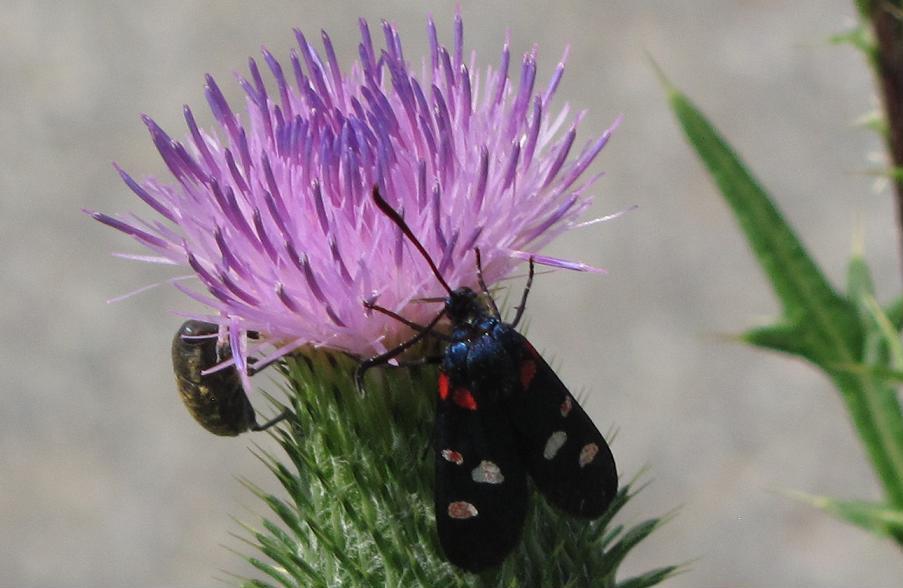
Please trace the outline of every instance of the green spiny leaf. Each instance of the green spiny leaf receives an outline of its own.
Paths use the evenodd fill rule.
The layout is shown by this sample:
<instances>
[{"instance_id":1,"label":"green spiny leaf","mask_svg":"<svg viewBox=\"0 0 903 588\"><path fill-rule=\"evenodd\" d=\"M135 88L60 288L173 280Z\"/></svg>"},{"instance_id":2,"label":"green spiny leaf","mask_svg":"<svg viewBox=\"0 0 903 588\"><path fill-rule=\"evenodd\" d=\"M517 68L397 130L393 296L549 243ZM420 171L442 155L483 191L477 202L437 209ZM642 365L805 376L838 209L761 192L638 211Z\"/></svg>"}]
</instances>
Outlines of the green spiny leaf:
<instances>
[{"instance_id":1,"label":"green spiny leaf","mask_svg":"<svg viewBox=\"0 0 903 588\"><path fill-rule=\"evenodd\" d=\"M638 576L633 577L616 584L616 588L647 588L658 584L682 571L682 566L668 566L659 568Z\"/></svg>"},{"instance_id":2,"label":"green spiny leaf","mask_svg":"<svg viewBox=\"0 0 903 588\"><path fill-rule=\"evenodd\" d=\"M865 294L862 298L864 307L879 330L889 352L889 360L891 369L895 370L899 370L903 369L903 343L901 343L900 336L888 317L871 295Z\"/></svg>"},{"instance_id":3,"label":"green spiny leaf","mask_svg":"<svg viewBox=\"0 0 903 588\"><path fill-rule=\"evenodd\" d=\"M252 579L246 581L241 584L242 588L274 588L274 586L256 579Z\"/></svg>"},{"instance_id":4,"label":"green spiny leaf","mask_svg":"<svg viewBox=\"0 0 903 588\"><path fill-rule=\"evenodd\" d=\"M861 23L847 31L833 35L829 39L830 43L839 45L846 44L851 46L859 50L871 60L875 53L875 45L874 40L868 28L864 23Z\"/></svg>"},{"instance_id":5,"label":"green spiny leaf","mask_svg":"<svg viewBox=\"0 0 903 588\"><path fill-rule=\"evenodd\" d=\"M893 508L883 504L861 501L843 501L828 497L812 495L796 491L784 491L787 495L830 514L840 519L860 527L870 532L882 535L893 536L903 533L903 510Z\"/></svg>"},{"instance_id":6,"label":"green spiny leaf","mask_svg":"<svg viewBox=\"0 0 903 588\"><path fill-rule=\"evenodd\" d=\"M856 251L849 261L847 271L847 297L855 303L865 296L874 296L875 290L871 272L865 260L859 251ZM854 249L861 249L861 237L856 237L857 244Z\"/></svg>"},{"instance_id":7,"label":"green spiny leaf","mask_svg":"<svg viewBox=\"0 0 903 588\"><path fill-rule=\"evenodd\" d=\"M859 323L850 304L836 293L767 194L718 131L690 101L662 77L671 106L689 142L704 163L730 207L783 307L784 317L783 325L792 326L794 330L781 333L772 332L771 344L780 343L822 366L858 357L861 340ZM787 334L792 334L794 345L786 345Z\"/></svg>"},{"instance_id":8,"label":"green spiny leaf","mask_svg":"<svg viewBox=\"0 0 903 588\"><path fill-rule=\"evenodd\" d=\"M838 364L836 367L837 370L859 375L869 375L881 380L885 380L889 382L898 384L903 383L903 371L895 370L878 366L861 363L853 363L851 364Z\"/></svg>"},{"instance_id":9,"label":"green spiny leaf","mask_svg":"<svg viewBox=\"0 0 903 588\"><path fill-rule=\"evenodd\" d=\"M800 337L800 328L798 324L781 323L772 325L753 328L748 330L741 335L740 339L745 342L756 346L780 352L801 356L814 361L809 354L809 349L803 343Z\"/></svg>"},{"instance_id":10,"label":"green spiny leaf","mask_svg":"<svg viewBox=\"0 0 903 588\"><path fill-rule=\"evenodd\" d=\"M284 573L282 571L271 565L255 558L248 558L248 562L253 566L278 582L284 585L292 583L291 577Z\"/></svg>"},{"instance_id":11,"label":"green spiny leaf","mask_svg":"<svg viewBox=\"0 0 903 588\"><path fill-rule=\"evenodd\" d=\"M899 297L885 307L884 311L888 318L894 326L895 330L900 331L903 327L903 297Z\"/></svg>"}]
</instances>

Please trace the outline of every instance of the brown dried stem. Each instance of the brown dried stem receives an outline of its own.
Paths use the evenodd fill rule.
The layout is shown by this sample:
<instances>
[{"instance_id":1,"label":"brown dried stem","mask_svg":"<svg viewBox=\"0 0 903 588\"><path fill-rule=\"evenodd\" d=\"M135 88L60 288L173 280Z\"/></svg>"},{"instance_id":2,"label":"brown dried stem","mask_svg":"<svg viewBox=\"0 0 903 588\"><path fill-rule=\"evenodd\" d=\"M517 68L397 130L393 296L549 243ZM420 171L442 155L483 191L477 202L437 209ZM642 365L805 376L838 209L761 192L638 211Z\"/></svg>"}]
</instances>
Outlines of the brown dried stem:
<instances>
[{"instance_id":1,"label":"brown dried stem","mask_svg":"<svg viewBox=\"0 0 903 588\"><path fill-rule=\"evenodd\" d=\"M867 3L866 11L871 23L875 38L875 44L872 61L879 83L886 120L886 139L892 165L891 173L896 199L896 215L898 227L898 239L901 252L901 270L903 270L903 176L900 172L903 168L903 17L903 12L898 2L882 0Z\"/></svg>"}]
</instances>

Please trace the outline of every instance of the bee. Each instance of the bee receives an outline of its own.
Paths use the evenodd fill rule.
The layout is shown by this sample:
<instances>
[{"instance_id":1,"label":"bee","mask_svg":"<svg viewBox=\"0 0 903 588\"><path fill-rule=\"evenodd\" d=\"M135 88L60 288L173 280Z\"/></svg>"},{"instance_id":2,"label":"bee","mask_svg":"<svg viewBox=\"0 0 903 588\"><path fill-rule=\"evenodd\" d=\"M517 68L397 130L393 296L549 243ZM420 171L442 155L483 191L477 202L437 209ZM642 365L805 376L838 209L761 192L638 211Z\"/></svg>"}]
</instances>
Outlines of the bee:
<instances>
[{"instance_id":1,"label":"bee","mask_svg":"<svg viewBox=\"0 0 903 588\"><path fill-rule=\"evenodd\" d=\"M238 371L233 365L203 376L202 372L230 358L232 353L229 345L218 341L218 325L196 320L187 320L177 331L172 343L172 361L177 387L183 402L194 419L207 431L220 436L236 436L244 432L265 430L286 418L291 414L287 409L277 417L262 424L257 423L255 412L243 388ZM260 368L249 367L249 373L256 373Z\"/></svg>"}]
</instances>

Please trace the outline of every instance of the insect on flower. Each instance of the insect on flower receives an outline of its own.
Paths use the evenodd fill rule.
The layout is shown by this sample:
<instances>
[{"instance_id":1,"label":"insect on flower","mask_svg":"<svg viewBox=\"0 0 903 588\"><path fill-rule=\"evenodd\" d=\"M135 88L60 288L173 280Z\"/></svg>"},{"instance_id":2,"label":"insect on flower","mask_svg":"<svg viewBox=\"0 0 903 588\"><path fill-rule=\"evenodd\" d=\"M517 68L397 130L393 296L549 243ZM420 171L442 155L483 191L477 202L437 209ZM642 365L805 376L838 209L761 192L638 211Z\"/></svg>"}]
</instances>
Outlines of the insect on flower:
<instances>
[{"instance_id":1,"label":"insect on flower","mask_svg":"<svg viewBox=\"0 0 903 588\"><path fill-rule=\"evenodd\" d=\"M479 249L475 250L481 294L467 287L451 288L421 243L400 216L374 189L373 198L379 209L396 224L424 258L447 294L443 308L426 326L420 326L375 303L364 303L369 308L393 317L419 332L407 341L360 364L355 377L360 389L365 370L386 363L432 334L447 341L442 356L424 360L439 364L438 398L435 425L435 514L440 542L449 561L472 573L499 564L518 543L527 510L527 473L550 502L570 515L591 519L603 515L616 494L618 483L615 460L603 436L547 363L515 328L522 317L533 277L532 258L528 280L512 324L504 323L484 280ZM451 336L445 336L434 330L444 316L451 321Z\"/></svg>"},{"instance_id":2,"label":"insect on flower","mask_svg":"<svg viewBox=\"0 0 903 588\"><path fill-rule=\"evenodd\" d=\"M196 421L206 430L219 436L236 436L247 431L263 431L283 420L291 414L288 410L264 424L257 424L254 410L243 388L240 376L234 366L229 366L207 374L203 372L229 359L231 355L229 345L218 341L218 325L195 320L187 320L179 329L173 339L172 348L172 358L177 387L183 402ZM253 372L258 371L262 368L249 368Z\"/></svg>"}]
</instances>

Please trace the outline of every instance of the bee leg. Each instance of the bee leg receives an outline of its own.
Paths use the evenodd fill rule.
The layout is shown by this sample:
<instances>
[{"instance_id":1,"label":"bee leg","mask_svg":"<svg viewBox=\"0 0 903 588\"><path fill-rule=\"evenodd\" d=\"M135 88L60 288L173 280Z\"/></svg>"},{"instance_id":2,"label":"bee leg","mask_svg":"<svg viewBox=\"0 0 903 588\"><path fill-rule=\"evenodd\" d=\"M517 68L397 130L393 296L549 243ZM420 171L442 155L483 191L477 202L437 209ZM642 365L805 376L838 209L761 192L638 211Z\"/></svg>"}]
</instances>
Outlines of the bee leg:
<instances>
[{"instance_id":1,"label":"bee leg","mask_svg":"<svg viewBox=\"0 0 903 588\"><path fill-rule=\"evenodd\" d=\"M262 424L258 424L255 420L248 430L252 431L263 431L290 417L292 413L289 409L285 409L281 414L274 418Z\"/></svg>"}]
</instances>

